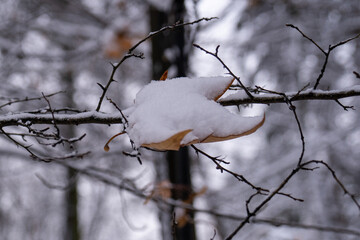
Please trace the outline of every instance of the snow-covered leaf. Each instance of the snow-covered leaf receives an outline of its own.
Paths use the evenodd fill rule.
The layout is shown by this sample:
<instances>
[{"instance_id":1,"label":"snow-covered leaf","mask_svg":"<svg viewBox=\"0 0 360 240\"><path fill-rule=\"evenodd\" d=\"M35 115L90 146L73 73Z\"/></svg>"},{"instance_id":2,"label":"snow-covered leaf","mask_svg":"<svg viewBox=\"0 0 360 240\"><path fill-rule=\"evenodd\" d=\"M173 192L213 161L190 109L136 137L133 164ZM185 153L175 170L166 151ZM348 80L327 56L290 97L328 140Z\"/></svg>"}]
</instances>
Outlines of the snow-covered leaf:
<instances>
[{"instance_id":1,"label":"snow-covered leaf","mask_svg":"<svg viewBox=\"0 0 360 240\"><path fill-rule=\"evenodd\" d=\"M264 123L265 116L253 117L245 117L232 113L216 102L230 86L234 79L231 77L212 77L190 78L181 78L168 79L165 81L153 81L144 87L137 95L135 101L135 105L125 110L124 113L127 117L129 124L126 131L129 136L137 147L143 146L159 150L177 150L182 146L198 143L203 143L227 140L253 133Z\"/></svg>"}]
</instances>

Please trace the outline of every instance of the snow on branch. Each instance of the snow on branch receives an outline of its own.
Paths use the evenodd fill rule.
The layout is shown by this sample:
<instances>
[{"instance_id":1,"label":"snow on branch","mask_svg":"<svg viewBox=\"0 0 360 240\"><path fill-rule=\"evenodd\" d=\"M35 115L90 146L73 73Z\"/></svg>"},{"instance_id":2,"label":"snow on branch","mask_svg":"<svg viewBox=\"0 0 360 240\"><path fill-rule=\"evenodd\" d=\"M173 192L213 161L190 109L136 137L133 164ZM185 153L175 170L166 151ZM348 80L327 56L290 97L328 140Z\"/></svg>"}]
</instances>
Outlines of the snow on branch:
<instances>
[{"instance_id":1,"label":"snow on branch","mask_svg":"<svg viewBox=\"0 0 360 240\"><path fill-rule=\"evenodd\" d=\"M253 94L253 99L246 96L241 92L233 94L227 97L220 100L219 103L224 106L240 105L245 104L261 104L282 103L286 103L287 99L283 97L285 94L290 101L318 100L333 100L335 101L344 98L352 97L356 96L360 96L360 84L349 88L341 90L331 90L327 91L321 90L315 90L311 89L300 92L290 92L279 94L280 93Z\"/></svg>"},{"instance_id":2,"label":"snow on branch","mask_svg":"<svg viewBox=\"0 0 360 240\"><path fill-rule=\"evenodd\" d=\"M21 125L25 123L34 124L53 124L54 120L57 124L66 125L91 124L119 124L123 123L123 118L120 113L104 113L93 111L87 111L89 112L75 113L54 113L53 115L49 113L45 114L39 113L18 113L0 116L0 126L4 127L7 126L14 126ZM284 93L290 101L321 100L334 100L334 101L345 98L360 96L360 85L341 90L329 90L331 91L315 90L310 89L302 92L290 92ZM252 94L254 98L250 98L240 92L219 100L219 103L224 106L228 106L248 104L261 104L284 103L288 101L281 95L273 93L259 94Z\"/></svg>"},{"instance_id":3,"label":"snow on branch","mask_svg":"<svg viewBox=\"0 0 360 240\"><path fill-rule=\"evenodd\" d=\"M53 125L55 121L56 124L67 125L90 124L117 124L122 123L123 118L120 113L114 114L109 114L93 111L80 113L70 114L62 114L56 113L52 114L30 113L19 113L7 115L0 116L0 127L10 126L14 126L34 124L49 124Z\"/></svg>"}]
</instances>

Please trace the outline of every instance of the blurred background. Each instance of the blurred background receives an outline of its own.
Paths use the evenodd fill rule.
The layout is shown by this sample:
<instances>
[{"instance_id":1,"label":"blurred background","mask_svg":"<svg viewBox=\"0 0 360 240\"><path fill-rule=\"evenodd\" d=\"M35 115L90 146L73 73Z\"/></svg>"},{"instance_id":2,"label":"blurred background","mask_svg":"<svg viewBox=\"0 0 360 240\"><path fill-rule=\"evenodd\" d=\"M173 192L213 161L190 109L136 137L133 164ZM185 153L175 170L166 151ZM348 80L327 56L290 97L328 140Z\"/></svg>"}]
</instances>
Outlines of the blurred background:
<instances>
[{"instance_id":1,"label":"blurred background","mask_svg":"<svg viewBox=\"0 0 360 240\"><path fill-rule=\"evenodd\" d=\"M63 109L67 113L95 110L102 90L96 83L106 84L112 71L111 62L116 64L131 46L152 32L179 20L192 21L204 17L218 17L218 19L188 26L160 34L141 45L136 51L144 53L145 59L130 58L121 65L107 94L122 110L131 106L138 91L152 79L159 79L165 70L169 68L169 77L184 76L214 76L228 74L216 59L193 47L193 42L213 52L219 44L219 55L246 86L258 86L281 92L296 92L306 86L313 87L326 57L323 53L294 29L284 26L289 23L297 26L326 51L329 46L354 36L360 32L360 6L358 0L290 0L286 1L264 0L162 0L80 0L2 0L0 6L0 110L2 115L21 112L40 112L49 105L42 99L5 105L13 101L64 91L49 98L53 109ZM173 208L152 202L144 204L145 199L57 164L34 161L28 153L2 136L0 142L0 239L94 239L172 239ZM129 181L147 194L153 189L168 191L164 186L171 184L172 198L186 201L191 195L195 207L243 217L246 216L246 200L255 192L249 186L238 181L228 174L219 172L210 160L196 155L193 150L184 148L179 152L160 153L141 149L143 165L139 165L136 159L123 155L122 150L131 151L129 140L123 135L112 142L110 152L103 152L104 143L123 128L118 125L61 126L61 133L67 137L78 137L86 133L85 138L74 144L59 144L54 147L44 144L46 139L37 139L27 135L27 128L6 127L6 131L44 155L63 156L70 153L92 151L88 156L70 163L89 169L101 169L104 174L113 174L122 181ZM211 143L198 147L214 156L224 156L231 164L226 167L244 176L255 185L270 189L277 187L296 165L301 152L301 142L297 125L292 113L285 104L272 104L268 106L256 105L229 108L245 115L256 115L266 111L267 123L253 135L221 143ZM343 105L355 107L346 111L335 101L305 101L295 103L307 145L304 160L324 160L335 170L338 177L352 193L360 193L360 137L359 98L341 99ZM360 229L359 209L336 183L327 169L321 167L315 170L299 172L289 183L283 191L305 201L300 203L284 196L277 196L259 213L258 218L273 219L289 223ZM352 73L360 70L360 40L355 40L334 50L330 57L325 74L318 88L324 90L342 89L358 85L360 80ZM201 213L190 213L180 230L176 229L176 239L223 239L236 228L240 221ZM246 226L234 239L358 239L358 236L255 223ZM111 103L105 100L100 111L108 113L118 112ZM254 207L266 196L257 196L251 201L250 208Z\"/></svg>"}]
</instances>

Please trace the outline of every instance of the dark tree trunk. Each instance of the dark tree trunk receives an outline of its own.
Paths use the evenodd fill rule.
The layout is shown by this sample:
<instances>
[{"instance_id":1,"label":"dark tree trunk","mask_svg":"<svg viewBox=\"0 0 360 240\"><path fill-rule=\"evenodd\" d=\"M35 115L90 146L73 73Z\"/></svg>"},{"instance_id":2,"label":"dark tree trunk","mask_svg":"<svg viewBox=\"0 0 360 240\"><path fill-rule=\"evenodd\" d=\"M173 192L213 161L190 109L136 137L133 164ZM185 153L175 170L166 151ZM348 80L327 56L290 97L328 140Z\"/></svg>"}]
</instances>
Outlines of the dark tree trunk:
<instances>
[{"instance_id":1,"label":"dark tree trunk","mask_svg":"<svg viewBox=\"0 0 360 240\"><path fill-rule=\"evenodd\" d=\"M64 239L69 240L80 240L79 222L78 215L78 195L76 177L77 172L69 168L66 171L66 177L69 184L69 188L65 190L65 216L64 220L66 221L64 225ZM73 100L74 92L74 81L72 71L68 69L65 69L63 75L63 79L66 91L67 98L65 100L67 107L73 108L77 107ZM70 138L75 136L74 132L75 130L73 126L66 126L62 131L66 137ZM68 146L69 149L72 146Z\"/></svg>"},{"instance_id":2,"label":"dark tree trunk","mask_svg":"<svg viewBox=\"0 0 360 240\"><path fill-rule=\"evenodd\" d=\"M78 201L78 195L77 186L76 182L72 182L71 185L69 189L67 189L65 193L66 197L66 202L65 200L66 208L66 216L65 221L66 219L65 228L65 235L64 239L69 240L77 240L81 239L80 236L78 221L78 215L77 211ZM71 169L67 169L67 178L71 181L75 178L77 173L75 172Z\"/></svg>"},{"instance_id":3,"label":"dark tree trunk","mask_svg":"<svg viewBox=\"0 0 360 240\"><path fill-rule=\"evenodd\" d=\"M186 76L188 67L188 53L185 52L185 30L180 28L167 34L160 34L152 39L152 52L153 70L152 75L153 79L159 79L165 70L167 70L170 66L176 68L176 73L177 77ZM188 200L192 191L190 164L190 159L187 147L181 149L178 151L168 151L166 155L167 167L167 176L174 187L172 194L174 199ZM183 21L186 10L184 4L184 0L173 0L171 12L163 12L153 7L150 7L150 15L151 31L155 31L166 25L172 24L178 21ZM173 226L173 221L172 221L174 209L170 209L170 212L164 217L164 213L160 213L160 218L162 222L162 227L174 230L172 233L172 237L177 240L195 240L195 227L192 221L187 221L184 226ZM173 48L176 55L170 60L165 57L165 50L169 48ZM165 230L163 228L163 238L166 239L168 237ZM164 219L167 219L167 226L164 225Z\"/></svg>"}]
</instances>

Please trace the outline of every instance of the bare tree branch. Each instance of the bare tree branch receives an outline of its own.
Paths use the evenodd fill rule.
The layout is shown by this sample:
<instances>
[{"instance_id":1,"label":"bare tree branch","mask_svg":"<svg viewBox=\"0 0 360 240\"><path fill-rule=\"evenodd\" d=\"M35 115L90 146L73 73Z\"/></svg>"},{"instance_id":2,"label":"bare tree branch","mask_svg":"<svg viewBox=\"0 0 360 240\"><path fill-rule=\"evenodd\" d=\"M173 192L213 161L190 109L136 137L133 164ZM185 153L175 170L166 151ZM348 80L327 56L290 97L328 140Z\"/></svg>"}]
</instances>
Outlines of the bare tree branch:
<instances>
[{"instance_id":1,"label":"bare tree branch","mask_svg":"<svg viewBox=\"0 0 360 240\"><path fill-rule=\"evenodd\" d=\"M0 104L0 108L2 108L6 106L13 105L11 104L26 102L38 100L42 100L44 97L48 98L58 94L64 93L64 91L61 91L50 94L44 95L43 95L39 97L26 97L22 99L11 99L7 102L1 105Z\"/></svg>"},{"instance_id":2,"label":"bare tree branch","mask_svg":"<svg viewBox=\"0 0 360 240\"><path fill-rule=\"evenodd\" d=\"M255 189L258 193L269 192L269 190L256 186L247 180L244 176L234 172L222 166L221 163L224 163L224 161L218 157L213 157L208 154L205 152L199 149L193 145L190 146L196 151L196 152L201 154L213 161L216 165L216 168L222 172L226 172L233 176L234 177L239 181L243 182L248 185L253 189Z\"/></svg>"},{"instance_id":3,"label":"bare tree branch","mask_svg":"<svg viewBox=\"0 0 360 240\"><path fill-rule=\"evenodd\" d=\"M133 179L129 179L125 178L120 174L112 170L102 169L91 167L82 168L66 161L54 160L53 163L58 164L73 169L78 173L91 178L95 179L108 185L116 188L125 190L143 199L148 199L156 203L163 203L170 206L177 207L200 213L205 213L216 217L238 221L243 221L247 219L247 217L226 213L217 212L213 209L205 209L197 208L192 205L180 201L169 198L155 197L157 196L150 197L145 193L145 189L139 188L134 184ZM347 234L356 236L360 236L360 231L346 228L333 227L295 223L273 219L263 219L254 217L251 223L258 224L265 224L275 226L284 226L308 230L315 230L343 234ZM323 164L316 160L302 164L305 166L312 163L317 164ZM48 187L59 187L52 184Z\"/></svg>"},{"instance_id":4,"label":"bare tree branch","mask_svg":"<svg viewBox=\"0 0 360 240\"><path fill-rule=\"evenodd\" d=\"M249 223L251 218L255 217L258 212L277 194L284 188L293 176L297 173L302 170L313 170L312 168L308 168L308 165L317 164L321 164L325 166L331 173L333 177L338 184L344 192L345 194L349 195L352 200L358 208L360 212L360 205L356 198L355 199L355 195L350 193L345 186L338 178L335 173L335 172L328 164L323 161L319 160L311 160L306 162L305 162L298 165L291 172L280 184L280 185L265 198L253 211L248 211L247 217L241 221L241 222L238 226L226 239L227 240L233 239L234 236L248 223Z\"/></svg>"},{"instance_id":5,"label":"bare tree branch","mask_svg":"<svg viewBox=\"0 0 360 240\"><path fill-rule=\"evenodd\" d=\"M120 113L112 114L104 113L93 111L84 112L72 114L58 113L53 109L54 114L28 113L18 113L0 116L0 127L11 126L17 126L27 122L34 124L53 124L52 121L54 121L58 124L63 125L94 124L120 124L124 123L124 119ZM220 99L219 103L224 106L234 106L246 104L261 104L284 103L288 102L284 97L284 95L291 101L320 100L335 100L357 96L360 96L360 86L354 86L354 87L342 90L333 90L329 91L315 90L306 90L302 92L288 92L283 95L275 94L254 94L252 99L245 97L238 98L236 97L232 98Z\"/></svg>"},{"instance_id":6,"label":"bare tree branch","mask_svg":"<svg viewBox=\"0 0 360 240\"><path fill-rule=\"evenodd\" d=\"M75 166L70 165L65 162L67 167L74 168L79 173L90 177L114 187L126 190L141 198L145 199L149 199L156 203L164 203L171 206L186 209L195 212L201 213L205 213L216 217L238 221L244 221L247 217L231 214L218 212L213 209L205 209L197 208L189 204L176 200L169 198L163 198L154 196L150 198L142 189L137 188L135 184L131 180L127 179L119 178L120 174L108 174L107 170L102 170L91 168L82 169ZM360 231L351 229L344 228L305 224L288 222L274 219L269 219L255 218L252 219L252 223L257 224L266 224L278 227L279 226L284 226L302 229L315 230L334 233L343 234L347 234L356 236L360 236ZM63 165L65 163L58 163ZM306 165L307 163L303 163Z\"/></svg>"},{"instance_id":7,"label":"bare tree branch","mask_svg":"<svg viewBox=\"0 0 360 240\"><path fill-rule=\"evenodd\" d=\"M215 57L223 66L229 73L230 75L234 77L242 88L246 93L251 100L253 97L252 95L243 84L238 76L235 75L231 70L218 55L218 52L220 45L217 46L215 50L215 52L211 52L207 50L196 44L193 44L193 46L205 52L205 53Z\"/></svg>"},{"instance_id":8,"label":"bare tree branch","mask_svg":"<svg viewBox=\"0 0 360 240\"><path fill-rule=\"evenodd\" d=\"M257 87L263 91L273 94L279 95L283 97L286 103L289 107L289 108L292 112L295 118L298 128L299 131L302 144L302 148L300 156L298 162L298 166L300 165L303 159L305 151L305 140L301 125L301 124L296 111L296 107L293 104L291 99L286 94L278 92L266 90L266 89L261 88ZM294 97L298 96L302 92L304 88L303 88L294 95Z\"/></svg>"},{"instance_id":9,"label":"bare tree branch","mask_svg":"<svg viewBox=\"0 0 360 240\"><path fill-rule=\"evenodd\" d=\"M322 53L326 55L326 51L323 50L314 40L309 37L304 33L296 26L295 26L292 24L286 24L286 26L296 29L301 35L302 33L302 36L312 42Z\"/></svg>"},{"instance_id":10,"label":"bare tree branch","mask_svg":"<svg viewBox=\"0 0 360 240\"><path fill-rule=\"evenodd\" d=\"M133 57L144 58L143 54L134 54L133 51L140 45L144 42L153 37L161 33L169 30L173 30L184 26L196 24L201 22L202 21L210 21L216 19L218 19L214 17L210 18L204 18L198 19L194 21L182 23L183 22L178 22L172 25L168 26L166 26L154 32L149 33L146 37L142 39L129 49L127 53L118 63L114 65L112 64L113 69L112 70L110 77L106 85L104 86L99 83L98 84L101 88L103 90L102 95L101 95L97 106L96 111L100 111L101 106L106 93L109 88L111 84L111 83L115 81L114 78L115 73L121 64L127 59L131 57Z\"/></svg>"},{"instance_id":11,"label":"bare tree branch","mask_svg":"<svg viewBox=\"0 0 360 240\"><path fill-rule=\"evenodd\" d=\"M300 93L294 92L283 93L292 101L317 100L337 100L343 98L353 97L356 96L360 96L360 85L350 88L342 90L332 90L328 91L318 90L306 90ZM253 98L243 97L237 97L221 99L218 101L221 105L226 106L233 106L245 104L263 104L282 103L286 103L286 99L284 97L277 94L253 94Z\"/></svg>"},{"instance_id":12,"label":"bare tree branch","mask_svg":"<svg viewBox=\"0 0 360 240\"><path fill-rule=\"evenodd\" d=\"M21 113L16 114L1 116L0 119L0 127L11 126L17 126L22 124L28 122L32 124L48 124L52 125L54 120L58 125L67 125L90 124L119 124L123 123L123 119L121 114L107 114L94 111L89 112L80 113L72 114L58 114L54 113L54 115L50 114L43 114Z\"/></svg>"},{"instance_id":13,"label":"bare tree branch","mask_svg":"<svg viewBox=\"0 0 360 240\"><path fill-rule=\"evenodd\" d=\"M320 49L320 50L325 56L324 62L319 75L313 88L314 89L316 89L317 88L319 84L321 79L322 79L325 72L330 54L332 51L333 50L338 47L347 43L360 37L360 33L355 36L343 41L333 45L329 45L328 50L326 51L321 48L316 42L305 34L297 27L291 24L286 24L286 26L296 29L298 32L302 34L302 36L312 42L316 47Z\"/></svg>"}]
</instances>

